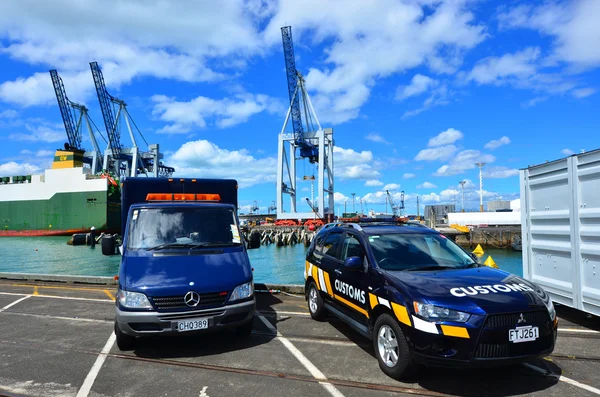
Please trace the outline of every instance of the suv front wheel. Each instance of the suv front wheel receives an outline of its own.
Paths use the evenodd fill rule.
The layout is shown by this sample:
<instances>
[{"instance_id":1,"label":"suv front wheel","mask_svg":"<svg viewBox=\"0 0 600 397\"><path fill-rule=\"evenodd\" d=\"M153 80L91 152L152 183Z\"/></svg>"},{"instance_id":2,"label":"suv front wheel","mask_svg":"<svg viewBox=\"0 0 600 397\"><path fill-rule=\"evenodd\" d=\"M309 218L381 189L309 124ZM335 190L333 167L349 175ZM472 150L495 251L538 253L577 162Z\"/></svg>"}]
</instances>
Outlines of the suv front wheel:
<instances>
[{"instance_id":1,"label":"suv front wheel","mask_svg":"<svg viewBox=\"0 0 600 397\"><path fill-rule=\"evenodd\" d=\"M398 380L406 378L414 374L417 365L414 363L410 354L410 349L407 343L404 335L397 321L388 314L382 314L377 318L374 328L373 339L375 354L381 368L384 373L393 378Z\"/></svg>"},{"instance_id":2,"label":"suv front wheel","mask_svg":"<svg viewBox=\"0 0 600 397\"><path fill-rule=\"evenodd\" d=\"M308 287L307 296L308 306L311 317L315 320L319 321L323 321L325 318L325 310L323 301L319 291L315 284L312 280Z\"/></svg>"}]
</instances>

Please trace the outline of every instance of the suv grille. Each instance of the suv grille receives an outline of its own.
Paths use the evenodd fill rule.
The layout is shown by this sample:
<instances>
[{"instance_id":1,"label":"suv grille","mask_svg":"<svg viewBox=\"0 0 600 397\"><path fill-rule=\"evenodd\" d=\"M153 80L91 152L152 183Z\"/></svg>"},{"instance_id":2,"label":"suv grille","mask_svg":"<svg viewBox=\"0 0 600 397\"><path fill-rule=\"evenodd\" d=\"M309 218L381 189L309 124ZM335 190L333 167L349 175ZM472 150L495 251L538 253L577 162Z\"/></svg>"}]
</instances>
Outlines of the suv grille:
<instances>
[{"instance_id":1,"label":"suv grille","mask_svg":"<svg viewBox=\"0 0 600 397\"><path fill-rule=\"evenodd\" d=\"M200 294L200 301L197 306L189 307L184 300L184 295L165 297L151 297L150 300L159 311L188 310L196 310L204 308L213 307L223 305L226 301L229 295L222 295L218 293L212 293Z\"/></svg>"},{"instance_id":2,"label":"suv grille","mask_svg":"<svg viewBox=\"0 0 600 397\"><path fill-rule=\"evenodd\" d=\"M506 358L533 355L537 354L550 348L553 342L552 323L548 314L545 310L540 311L508 313L491 315L487 317L474 353L474 358L478 359L487 358ZM508 338L509 330L521 326L527 326L531 325L539 327L539 338L534 341L516 343L510 342ZM518 322L521 316L522 313L525 321L520 324Z\"/></svg>"}]
</instances>

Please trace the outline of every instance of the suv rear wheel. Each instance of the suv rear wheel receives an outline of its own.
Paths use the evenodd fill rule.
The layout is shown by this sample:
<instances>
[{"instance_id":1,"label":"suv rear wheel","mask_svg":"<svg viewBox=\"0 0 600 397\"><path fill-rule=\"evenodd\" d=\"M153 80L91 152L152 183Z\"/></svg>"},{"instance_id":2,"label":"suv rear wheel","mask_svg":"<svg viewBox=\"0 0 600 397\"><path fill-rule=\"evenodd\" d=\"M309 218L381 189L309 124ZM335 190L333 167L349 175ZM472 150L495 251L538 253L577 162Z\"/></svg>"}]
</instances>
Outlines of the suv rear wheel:
<instances>
[{"instance_id":1,"label":"suv rear wheel","mask_svg":"<svg viewBox=\"0 0 600 397\"><path fill-rule=\"evenodd\" d=\"M416 365L413 361L410 354L410 349L407 343L404 335L397 321L388 314L382 314L377 318L374 328L374 338L373 340L375 353L382 371L391 377L398 380L406 378L413 374L416 369Z\"/></svg>"},{"instance_id":2,"label":"suv rear wheel","mask_svg":"<svg viewBox=\"0 0 600 397\"><path fill-rule=\"evenodd\" d=\"M313 320L321 321L325 319L325 310L323 301L319 291L315 284L312 280L308 287L307 298L309 311L311 316Z\"/></svg>"}]
</instances>

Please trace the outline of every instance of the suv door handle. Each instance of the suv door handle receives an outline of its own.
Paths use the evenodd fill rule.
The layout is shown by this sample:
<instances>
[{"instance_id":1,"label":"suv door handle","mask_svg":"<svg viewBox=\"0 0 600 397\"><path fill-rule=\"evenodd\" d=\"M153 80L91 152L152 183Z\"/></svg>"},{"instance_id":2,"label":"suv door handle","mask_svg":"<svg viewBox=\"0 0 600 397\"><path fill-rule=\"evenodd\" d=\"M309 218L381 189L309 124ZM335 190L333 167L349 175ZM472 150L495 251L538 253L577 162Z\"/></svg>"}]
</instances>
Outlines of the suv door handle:
<instances>
[{"instance_id":1,"label":"suv door handle","mask_svg":"<svg viewBox=\"0 0 600 397\"><path fill-rule=\"evenodd\" d=\"M338 275L341 275L342 273L342 271L338 269L335 269L335 273Z\"/></svg>"}]
</instances>

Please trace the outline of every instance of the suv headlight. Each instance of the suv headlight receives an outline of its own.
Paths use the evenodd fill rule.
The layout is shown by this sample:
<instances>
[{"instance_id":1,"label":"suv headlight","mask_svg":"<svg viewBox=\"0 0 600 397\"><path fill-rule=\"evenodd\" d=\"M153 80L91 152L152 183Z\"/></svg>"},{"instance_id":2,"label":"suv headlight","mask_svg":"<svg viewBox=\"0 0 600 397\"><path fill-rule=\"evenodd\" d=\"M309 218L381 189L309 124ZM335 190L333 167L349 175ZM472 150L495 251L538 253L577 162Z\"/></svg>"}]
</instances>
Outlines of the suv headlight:
<instances>
[{"instance_id":1,"label":"suv headlight","mask_svg":"<svg viewBox=\"0 0 600 397\"><path fill-rule=\"evenodd\" d=\"M465 322L470 318L470 314L464 312L458 311L451 309L414 301L414 309L416 313L421 317L429 321L444 321Z\"/></svg>"},{"instance_id":2,"label":"suv headlight","mask_svg":"<svg viewBox=\"0 0 600 397\"><path fill-rule=\"evenodd\" d=\"M551 319L551 321L554 321L556 317L556 312L555 308L551 299L548 299L548 301L544 301L545 304Z\"/></svg>"},{"instance_id":3,"label":"suv headlight","mask_svg":"<svg viewBox=\"0 0 600 397\"><path fill-rule=\"evenodd\" d=\"M251 297L253 293L253 282L249 282L238 286L234 289L232 294L229 300L230 302L247 298Z\"/></svg>"},{"instance_id":4,"label":"suv headlight","mask_svg":"<svg viewBox=\"0 0 600 397\"><path fill-rule=\"evenodd\" d=\"M118 294L117 298L120 304L124 307L128 308L147 309L151 309L152 307L148 299L145 294L136 292L132 292L120 290Z\"/></svg>"}]
</instances>

